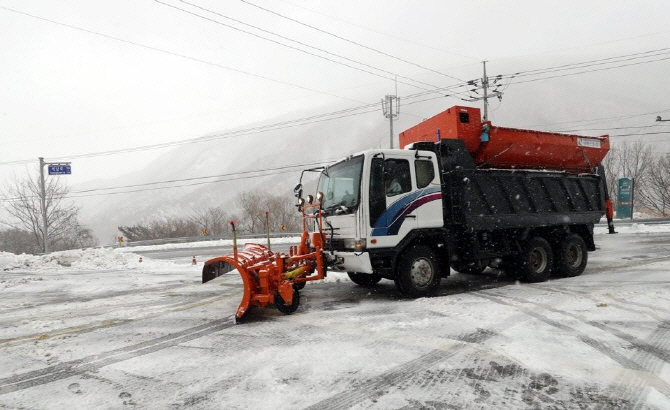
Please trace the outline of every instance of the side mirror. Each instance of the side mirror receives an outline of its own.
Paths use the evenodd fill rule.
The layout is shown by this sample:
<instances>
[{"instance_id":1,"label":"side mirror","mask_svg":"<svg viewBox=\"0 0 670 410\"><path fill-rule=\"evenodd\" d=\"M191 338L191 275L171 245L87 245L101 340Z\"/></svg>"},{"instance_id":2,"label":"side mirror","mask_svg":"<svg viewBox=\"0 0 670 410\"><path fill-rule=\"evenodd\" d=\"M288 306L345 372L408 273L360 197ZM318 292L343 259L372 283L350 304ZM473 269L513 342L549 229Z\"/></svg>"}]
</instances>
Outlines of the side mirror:
<instances>
[{"instance_id":1,"label":"side mirror","mask_svg":"<svg viewBox=\"0 0 670 410\"><path fill-rule=\"evenodd\" d=\"M303 188L302 184L300 183L299 183L295 186L294 191L294 195L296 198L300 198L302 196Z\"/></svg>"}]
</instances>

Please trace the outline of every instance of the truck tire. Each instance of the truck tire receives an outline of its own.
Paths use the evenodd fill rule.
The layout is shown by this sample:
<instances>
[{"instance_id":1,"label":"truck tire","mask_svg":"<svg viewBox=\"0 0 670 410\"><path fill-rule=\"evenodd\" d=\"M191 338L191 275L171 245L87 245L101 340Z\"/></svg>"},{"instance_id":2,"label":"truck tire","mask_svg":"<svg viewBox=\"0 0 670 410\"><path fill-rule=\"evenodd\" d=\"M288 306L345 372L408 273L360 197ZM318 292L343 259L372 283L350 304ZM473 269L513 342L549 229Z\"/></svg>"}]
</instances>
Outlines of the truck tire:
<instances>
[{"instance_id":1,"label":"truck tire","mask_svg":"<svg viewBox=\"0 0 670 410\"><path fill-rule=\"evenodd\" d=\"M575 277L581 275L585 269L588 259L588 253L586 244L582 237L576 234L571 234L560 242L554 249L555 256L554 265L554 275L558 277Z\"/></svg>"},{"instance_id":2,"label":"truck tire","mask_svg":"<svg viewBox=\"0 0 670 410\"><path fill-rule=\"evenodd\" d=\"M374 274L370 274L355 272L347 272L348 275L351 281L358 285L367 287L376 285L382 278L380 275Z\"/></svg>"},{"instance_id":3,"label":"truck tire","mask_svg":"<svg viewBox=\"0 0 670 410\"><path fill-rule=\"evenodd\" d=\"M553 254L551 246L548 241L540 237L534 237L524 243L518 262L518 273L521 280L528 282L542 282L547 280L551 273L553 266Z\"/></svg>"},{"instance_id":4,"label":"truck tire","mask_svg":"<svg viewBox=\"0 0 670 410\"><path fill-rule=\"evenodd\" d=\"M451 262L451 268L455 271L459 273L468 274L481 274L487 267L490 262L487 258L486 260L478 260L470 262L456 261Z\"/></svg>"},{"instance_id":5,"label":"truck tire","mask_svg":"<svg viewBox=\"0 0 670 410\"><path fill-rule=\"evenodd\" d=\"M401 255L396 275L396 286L404 296L414 298L426 296L435 291L440 284L441 278L438 259L434 253L429 247L422 245L414 245Z\"/></svg>"}]
</instances>

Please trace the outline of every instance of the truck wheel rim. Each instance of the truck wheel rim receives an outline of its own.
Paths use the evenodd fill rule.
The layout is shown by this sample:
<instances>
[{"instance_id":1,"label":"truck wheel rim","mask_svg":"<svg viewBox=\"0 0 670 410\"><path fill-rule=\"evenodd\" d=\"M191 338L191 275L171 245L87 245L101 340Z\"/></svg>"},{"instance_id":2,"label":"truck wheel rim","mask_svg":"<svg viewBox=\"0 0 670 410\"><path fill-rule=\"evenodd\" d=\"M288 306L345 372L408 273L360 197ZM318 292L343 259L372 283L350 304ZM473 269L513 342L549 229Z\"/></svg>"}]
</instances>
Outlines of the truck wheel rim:
<instances>
[{"instance_id":1,"label":"truck wheel rim","mask_svg":"<svg viewBox=\"0 0 670 410\"><path fill-rule=\"evenodd\" d=\"M414 285L420 288L427 287L431 283L433 276L433 267L431 262L427 259L423 258L420 258L415 260L412 264L410 271L410 276Z\"/></svg>"},{"instance_id":2,"label":"truck wheel rim","mask_svg":"<svg viewBox=\"0 0 670 410\"><path fill-rule=\"evenodd\" d=\"M547 265L547 253L545 249L538 247L539 248L534 248L530 254L529 262L531 268L533 272L537 273L541 273L546 269Z\"/></svg>"},{"instance_id":3,"label":"truck wheel rim","mask_svg":"<svg viewBox=\"0 0 670 410\"><path fill-rule=\"evenodd\" d=\"M575 268L580 266L582 262L583 256L583 252L581 247L576 244L571 244L567 250L567 262L569 266Z\"/></svg>"}]
</instances>

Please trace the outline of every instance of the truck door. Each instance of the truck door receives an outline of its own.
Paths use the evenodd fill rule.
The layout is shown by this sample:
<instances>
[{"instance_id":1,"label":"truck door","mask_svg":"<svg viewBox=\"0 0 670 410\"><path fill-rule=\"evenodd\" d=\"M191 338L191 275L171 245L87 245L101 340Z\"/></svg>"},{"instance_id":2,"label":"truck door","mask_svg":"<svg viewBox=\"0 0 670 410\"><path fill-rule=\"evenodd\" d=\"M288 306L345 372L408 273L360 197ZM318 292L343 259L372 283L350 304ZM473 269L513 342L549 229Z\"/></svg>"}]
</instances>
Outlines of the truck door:
<instances>
[{"instance_id":1,"label":"truck door","mask_svg":"<svg viewBox=\"0 0 670 410\"><path fill-rule=\"evenodd\" d=\"M377 246L381 247L394 246L411 230L417 226L416 217L407 206L411 200L410 195L414 189L412 181L411 162L409 158L390 158L374 157L372 161L370 179L370 191L369 200L371 239L376 239Z\"/></svg>"},{"instance_id":2,"label":"truck door","mask_svg":"<svg viewBox=\"0 0 670 410\"><path fill-rule=\"evenodd\" d=\"M429 228L442 227L444 224L442 202L442 193L440 178L436 170L436 157L432 155L420 156L414 158L415 184L416 192L414 195L412 206L417 219L417 228Z\"/></svg>"},{"instance_id":3,"label":"truck door","mask_svg":"<svg viewBox=\"0 0 670 410\"><path fill-rule=\"evenodd\" d=\"M434 156L417 156L411 153L403 158L382 158L381 156L373 158L371 167L369 205L371 230L370 235L371 239L375 239L378 247L394 246L407 235L409 231L418 228L427 228L442 227L443 223L440 178L436 171L435 160Z\"/></svg>"}]
</instances>

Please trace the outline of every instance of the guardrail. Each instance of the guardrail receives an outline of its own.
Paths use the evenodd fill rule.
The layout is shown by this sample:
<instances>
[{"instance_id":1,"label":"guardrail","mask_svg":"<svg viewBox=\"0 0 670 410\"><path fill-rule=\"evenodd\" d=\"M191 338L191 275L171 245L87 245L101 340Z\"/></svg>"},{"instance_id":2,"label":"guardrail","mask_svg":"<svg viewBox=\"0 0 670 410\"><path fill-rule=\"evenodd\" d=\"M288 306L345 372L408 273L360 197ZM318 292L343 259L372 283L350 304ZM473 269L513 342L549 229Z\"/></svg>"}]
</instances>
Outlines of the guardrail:
<instances>
[{"instance_id":1,"label":"guardrail","mask_svg":"<svg viewBox=\"0 0 670 410\"><path fill-rule=\"evenodd\" d=\"M175 243L181 243L200 242L222 240L233 240L232 235L216 235L212 236L181 237L177 238L167 238L150 240L132 241L125 241L123 247L159 245ZM270 233L271 238L291 237L300 236L303 232L279 232L275 233ZM238 234L237 238L242 239L257 238L262 239L266 238L266 234L258 233L250 233L248 234ZM117 243L116 246L120 246Z\"/></svg>"}]
</instances>

